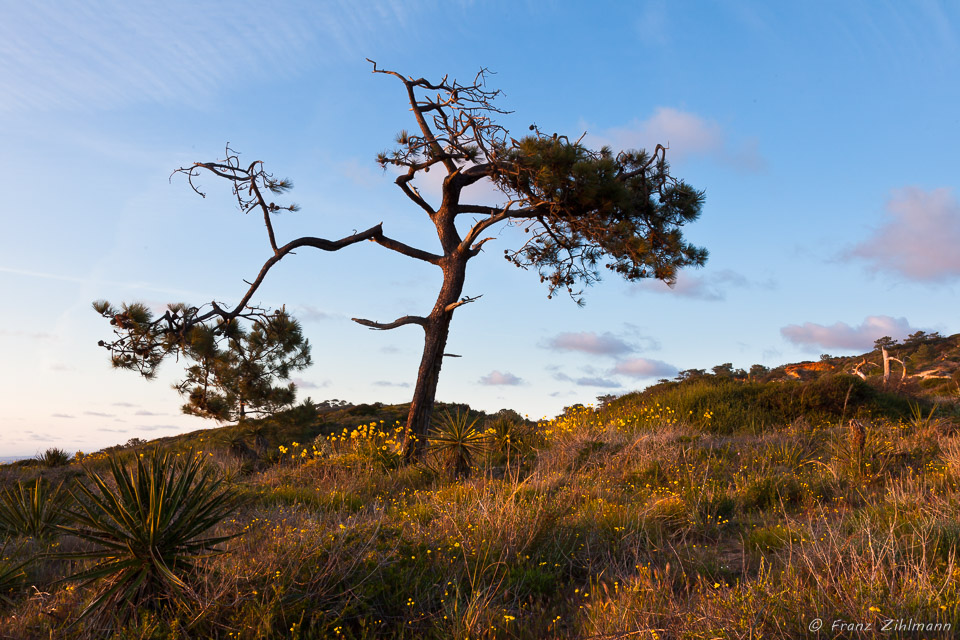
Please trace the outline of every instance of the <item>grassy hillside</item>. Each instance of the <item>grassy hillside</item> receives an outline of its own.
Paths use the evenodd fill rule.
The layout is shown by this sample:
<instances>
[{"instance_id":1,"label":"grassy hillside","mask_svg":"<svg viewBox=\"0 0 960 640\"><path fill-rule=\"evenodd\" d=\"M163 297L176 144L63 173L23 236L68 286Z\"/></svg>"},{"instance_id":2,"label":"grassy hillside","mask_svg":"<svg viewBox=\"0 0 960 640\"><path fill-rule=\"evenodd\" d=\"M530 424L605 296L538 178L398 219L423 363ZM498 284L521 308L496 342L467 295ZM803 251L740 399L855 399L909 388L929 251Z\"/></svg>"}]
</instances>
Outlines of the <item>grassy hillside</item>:
<instances>
[{"instance_id":1,"label":"grassy hillside","mask_svg":"<svg viewBox=\"0 0 960 640\"><path fill-rule=\"evenodd\" d=\"M441 407L431 454L420 465L402 466L396 452L396 423L404 415L404 405L302 406L280 416L92 454L82 464L55 459L0 467L0 630L0 637L245 638L750 638L872 637L885 620L902 620L901 629L883 637L954 637L960 626L960 409L946 391L896 385L827 370L809 379L787 380L773 372L746 380L724 375L696 375L614 399L599 408L571 407L557 419L529 424L510 411L491 416L454 406ZM174 563L193 554L180 549L168 561L183 578L183 587L151 578L131 588L134 608L122 604L97 610L73 625L83 610L112 587L130 586L109 570L86 581L58 581L104 558L55 555L97 552L60 508L87 514L100 494L90 474L100 474L107 495L122 494L109 460L138 461L148 472L156 445L173 452L169 469L188 457L212 473L199 486L228 492L214 503L228 509L203 536L236 536L216 544L223 554L199 556L192 567ZM18 494L25 497L22 512L75 529L25 529L15 514ZM451 424L466 428L474 421L478 431L451 447ZM470 474L457 478L456 453L469 450ZM192 499L189 491L168 507L180 515ZM43 500L29 501L38 486Z\"/></svg>"}]
</instances>

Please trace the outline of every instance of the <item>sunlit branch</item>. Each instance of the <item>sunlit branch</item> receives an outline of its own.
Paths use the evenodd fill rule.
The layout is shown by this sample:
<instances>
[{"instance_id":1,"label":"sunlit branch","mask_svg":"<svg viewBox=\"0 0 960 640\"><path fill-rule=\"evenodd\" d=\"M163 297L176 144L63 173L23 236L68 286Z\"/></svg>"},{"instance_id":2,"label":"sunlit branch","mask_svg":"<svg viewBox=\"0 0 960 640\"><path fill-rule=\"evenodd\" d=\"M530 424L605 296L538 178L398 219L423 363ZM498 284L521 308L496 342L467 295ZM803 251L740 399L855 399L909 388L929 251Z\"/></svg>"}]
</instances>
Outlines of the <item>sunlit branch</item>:
<instances>
[{"instance_id":1,"label":"sunlit branch","mask_svg":"<svg viewBox=\"0 0 960 640\"><path fill-rule=\"evenodd\" d=\"M427 323L427 319L423 317L408 315L400 318L390 323L380 323L366 319L354 318L350 320L374 330L388 330L411 324L416 324L425 327Z\"/></svg>"}]
</instances>

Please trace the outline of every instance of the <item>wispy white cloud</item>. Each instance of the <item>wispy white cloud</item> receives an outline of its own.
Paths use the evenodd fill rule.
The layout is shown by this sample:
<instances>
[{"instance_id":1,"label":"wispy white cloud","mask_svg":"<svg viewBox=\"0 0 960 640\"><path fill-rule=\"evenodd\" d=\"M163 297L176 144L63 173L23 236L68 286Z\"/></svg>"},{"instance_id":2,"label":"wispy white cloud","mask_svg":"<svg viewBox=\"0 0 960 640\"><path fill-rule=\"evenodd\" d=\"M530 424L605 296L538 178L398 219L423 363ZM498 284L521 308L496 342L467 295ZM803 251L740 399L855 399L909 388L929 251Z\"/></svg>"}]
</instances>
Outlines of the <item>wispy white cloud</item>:
<instances>
[{"instance_id":1,"label":"wispy white cloud","mask_svg":"<svg viewBox=\"0 0 960 640\"><path fill-rule=\"evenodd\" d=\"M128 432L143 431L172 430L178 430L182 428L182 426L178 425L160 424L162 425L140 425L134 428L127 429Z\"/></svg>"},{"instance_id":2,"label":"wispy white cloud","mask_svg":"<svg viewBox=\"0 0 960 640\"><path fill-rule=\"evenodd\" d=\"M331 382L327 380L317 383L299 377L295 377L290 380L300 389L317 389L329 387Z\"/></svg>"},{"instance_id":3,"label":"wispy white cloud","mask_svg":"<svg viewBox=\"0 0 960 640\"><path fill-rule=\"evenodd\" d=\"M56 339L56 336L52 334L44 332L37 332L15 331L0 329L0 337L12 337L20 339L39 340L51 340Z\"/></svg>"},{"instance_id":4,"label":"wispy white cloud","mask_svg":"<svg viewBox=\"0 0 960 640\"><path fill-rule=\"evenodd\" d=\"M828 326L810 322L799 325L789 325L780 329L781 335L791 343L805 347L865 351L872 349L876 339L885 336L901 339L916 331L904 317L896 318L883 315L867 317L859 326L852 326L843 322L838 322Z\"/></svg>"},{"instance_id":5,"label":"wispy white cloud","mask_svg":"<svg viewBox=\"0 0 960 640\"><path fill-rule=\"evenodd\" d=\"M637 378L654 378L671 377L677 374L677 368L665 362L657 360L644 358L634 358L618 362L613 369L611 373Z\"/></svg>"},{"instance_id":6,"label":"wispy white cloud","mask_svg":"<svg viewBox=\"0 0 960 640\"><path fill-rule=\"evenodd\" d=\"M952 189L941 188L928 191L915 187L908 187L893 192L887 204L883 224L867 239L846 252L842 257L848 260L864 260L872 271L893 273L914 281L938 282L960 277L960 205Z\"/></svg>"},{"instance_id":7,"label":"wispy white cloud","mask_svg":"<svg viewBox=\"0 0 960 640\"><path fill-rule=\"evenodd\" d=\"M381 27L402 23L412 10L389 2L363 3L271 4L269 10L254 0L237 0L229 5L172 0L162 3L131 3L118 0L96 0L80 3L24 3L5 5L0 30L0 112L41 110L114 108L143 103L203 103L227 85L294 73L307 65L348 55L356 59L378 37L386 37Z\"/></svg>"},{"instance_id":8,"label":"wispy white cloud","mask_svg":"<svg viewBox=\"0 0 960 640\"><path fill-rule=\"evenodd\" d=\"M617 381L599 376L586 376L575 378L561 372L554 373L554 378L561 381L570 382L579 386L609 388L620 388L622 385Z\"/></svg>"},{"instance_id":9,"label":"wispy white cloud","mask_svg":"<svg viewBox=\"0 0 960 640\"><path fill-rule=\"evenodd\" d=\"M371 383L376 386L383 387L392 387L407 388L412 385L408 382L394 382L382 380L378 380Z\"/></svg>"},{"instance_id":10,"label":"wispy white cloud","mask_svg":"<svg viewBox=\"0 0 960 640\"><path fill-rule=\"evenodd\" d=\"M112 286L171 294L179 296L198 297L195 292L153 286L147 283L137 282L126 282L106 280L62 274L58 274L0 266L0 273L5 273L27 277L45 279L66 282L70 282L99 287ZM161 307L166 308L165 304Z\"/></svg>"},{"instance_id":11,"label":"wispy white cloud","mask_svg":"<svg viewBox=\"0 0 960 640\"><path fill-rule=\"evenodd\" d=\"M732 142L718 123L695 114L670 107L659 107L649 119L635 120L624 126L589 132L586 139L592 146L607 145L615 149L653 149L658 143L668 147L668 158L674 162L697 157L709 157L723 164L745 171L754 172L763 170L766 165L755 139L748 139Z\"/></svg>"},{"instance_id":12,"label":"wispy white cloud","mask_svg":"<svg viewBox=\"0 0 960 640\"><path fill-rule=\"evenodd\" d=\"M551 350L568 351L578 351L595 355L617 356L634 351L636 348L609 332L602 333L586 332L569 332L559 334L547 340L545 346Z\"/></svg>"},{"instance_id":13,"label":"wispy white cloud","mask_svg":"<svg viewBox=\"0 0 960 640\"><path fill-rule=\"evenodd\" d=\"M307 322L316 322L341 317L339 314L335 314L324 311L312 305L306 304L298 306L294 314L297 319Z\"/></svg>"},{"instance_id":14,"label":"wispy white cloud","mask_svg":"<svg viewBox=\"0 0 960 640\"><path fill-rule=\"evenodd\" d=\"M714 272L709 272L702 275L696 275L689 271L680 271L673 288L659 280L649 279L638 282L632 285L632 291L637 292L641 291L675 295L681 297L709 301L720 301L725 300L728 289L772 289L775 285L772 281L759 282L753 281L734 271L727 269Z\"/></svg>"},{"instance_id":15,"label":"wispy white cloud","mask_svg":"<svg viewBox=\"0 0 960 640\"><path fill-rule=\"evenodd\" d=\"M522 379L509 372L501 372L496 370L480 378L480 384L491 386L514 386L522 384Z\"/></svg>"},{"instance_id":16,"label":"wispy white cloud","mask_svg":"<svg viewBox=\"0 0 960 640\"><path fill-rule=\"evenodd\" d=\"M115 414L111 414L102 412L90 411L84 411L83 414L84 415L99 417L115 417Z\"/></svg>"},{"instance_id":17,"label":"wispy white cloud","mask_svg":"<svg viewBox=\"0 0 960 640\"><path fill-rule=\"evenodd\" d=\"M666 45L669 41L669 33L668 4L663 0L654 0L644 3L638 7L639 13L636 23L636 29L640 38L640 43L644 45Z\"/></svg>"}]
</instances>

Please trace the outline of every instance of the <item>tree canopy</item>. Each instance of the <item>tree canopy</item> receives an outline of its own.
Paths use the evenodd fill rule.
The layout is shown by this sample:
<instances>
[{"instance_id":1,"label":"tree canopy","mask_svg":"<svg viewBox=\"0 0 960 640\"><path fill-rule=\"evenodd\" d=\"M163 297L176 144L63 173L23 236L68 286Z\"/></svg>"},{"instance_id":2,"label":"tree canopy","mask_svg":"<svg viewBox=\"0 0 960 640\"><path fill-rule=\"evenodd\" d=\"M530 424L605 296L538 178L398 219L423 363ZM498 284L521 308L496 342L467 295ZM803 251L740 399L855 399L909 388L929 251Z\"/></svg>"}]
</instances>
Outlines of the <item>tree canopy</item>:
<instances>
[{"instance_id":1,"label":"tree canopy","mask_svg":"<svg viewBox=\"0 0 960 640\"><path fill-rule=\"evenodd\" d=\"M251 326L249 332L237 317L228 319L220 318L211 323L194 323L179 337L158 327L152 312L142 304L125 305L119 310L105 301L96 301L93 307L102 315L110 317L119 340L129 343L114 348L113 365L121 368L136 369L147 378L153 377L160 362L172 351L195 363L186 368L186 377L173 387L188 400L182 407L183 413L224 421L241 420L249 415L267 415L294 404L296 390L294 383L279 385L274 382L289 380L290 374L311 365L310 342L304 338L300 324L282 309L269 313L251 310L245 315ZM174 319L195 316L199 311L181 304L169 305L166 315ZM101 340L101 346L111 346Z\"/></svg>"}]
</instances>

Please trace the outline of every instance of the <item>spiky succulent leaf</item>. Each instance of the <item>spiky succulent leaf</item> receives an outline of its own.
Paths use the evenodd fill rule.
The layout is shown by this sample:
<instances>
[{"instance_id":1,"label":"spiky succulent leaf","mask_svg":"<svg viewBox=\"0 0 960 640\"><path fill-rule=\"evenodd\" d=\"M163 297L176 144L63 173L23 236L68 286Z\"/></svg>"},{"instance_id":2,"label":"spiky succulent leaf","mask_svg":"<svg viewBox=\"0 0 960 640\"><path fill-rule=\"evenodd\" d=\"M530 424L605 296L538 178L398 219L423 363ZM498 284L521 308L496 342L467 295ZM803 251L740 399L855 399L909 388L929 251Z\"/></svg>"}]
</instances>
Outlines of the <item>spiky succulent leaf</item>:
<instances>
[{"instance_id":1,"label":"spiky succulent leaf","mask_svg":"<svg viewBox=\"0 0 960 640\"><path fill-rule=\"evenodd\" d=\"M102 581L103 589L84 611L82 616L104 611L106 607L128 602L134 607L148 599L177 597L190 589L187 579L196 571L195 559L222 552L216 546L233 536L211 536L208 532L241 505L239 495L223 486L223 482L199 454L176 455L156 449L148 456L137 457L132 465L124 466L116 456L110 459L107 477L87 470L88 485L80 484L77 489L78 508L70 512L72 524L61 529L90 543L88 550L57 555L67 558L93 560L93 566L78 572L68 579L85 585Z\"/></svg>"}]
</instances>

